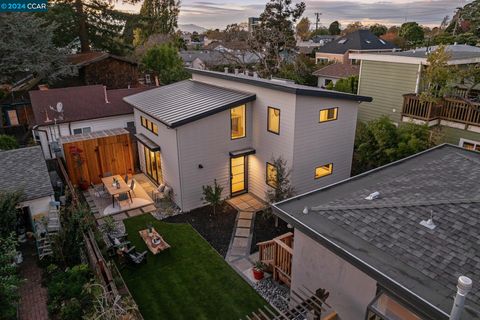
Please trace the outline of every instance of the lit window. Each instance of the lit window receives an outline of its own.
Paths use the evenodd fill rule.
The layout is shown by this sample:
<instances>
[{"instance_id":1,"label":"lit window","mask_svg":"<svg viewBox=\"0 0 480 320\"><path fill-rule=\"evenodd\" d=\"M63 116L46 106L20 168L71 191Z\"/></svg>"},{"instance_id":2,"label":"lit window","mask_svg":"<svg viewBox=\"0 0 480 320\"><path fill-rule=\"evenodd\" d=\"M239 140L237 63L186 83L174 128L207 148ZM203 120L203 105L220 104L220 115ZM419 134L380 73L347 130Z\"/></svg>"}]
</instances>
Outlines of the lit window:
<instances>
[{"instance_id":1,"label":"lit window","mask_svg":"<svg viewBox=\"0 0 480 320\"><path fill-rule=\"evenodd\" d=\"M147 127L147 119L142 116L141 117L141 123L143 127Z\"/></svg>"},{"instance_id":2,"label":"lit window","mask_svg":"<svg viewBox=\"0 0 480 320\"><path fill-rule=\"evenodd\" d=\"M332 121L337 119L338 109L339 108L330 108L328 109L320 110L320 113L319 122L323 122Z\"/></svg>"},{"instance_id":3,"label":"lit window","mask_svg":"<svg viewBox=\"0 0 480 320\"><path fill-rule=\"evenodd\" d=\"M268 107L267 129L270 132L274 133L279 134L280 130L280 109L277 109L272 107Z\"/></svg>"},{"instance_id":4,"label":"lit window","mask_svg":"<svg viewBox=\"0 0 480 320\"><path fill-rule=\"evenodd\" d=\"M480 151L480 142L472 141L470 140L460 139L460 145L464 148L468 150Z\"/></svg>"},{"instance_id":5,"label":"lit window","mask_svg":"<svg viewBox=\"0 0 480 320\"><path fill-rule=\"evenodd\" d=\"M18 117L17 112L16 110L8 110L7 112L7 116L8 122L10 126L15 126L19 125L19 121Z\"/></svg>"},{"instance_id":6,"label":"lit window","mask_svg":"<svg viewBox=\"0 0 480 320\"><path fill-rule=\"evenodd\" d=\"M266 168L266 182L270 187L275 188L277 187L277 176L278 174L276 166L268 162L267 161Z\"/></svg>"},{"instance_id":7,"label":"lit window","mask_svg":"<svg viewBox=\"0 0 480 320\"><path fill-rule=\"evenodd\" d=\"M315 179L317 179L332 174L333 168L333 164L331 163L329 164L323 165L315 168Z\"/></svg>"},{"instance_id":8,"label":"lit window","mask_svg":"<svg viewBox=\"0 0 480 320\"><path fill-rule=\"evenodd\" d=\"M151 121L142 116L141 117L141 122L142 126L156 135L158 135L158 126Z\"/></svg>"},{"instance_id":9,"label":"lit window","mask_svg":"<svg viewBox=\"0 0 480 320\"><path fill-rule=\"evenodd\" d=\"M246 136L246 132L245 128L246 124L246 119L245 113L246 109L245 105L242 105L231 109L231 139L237 139L242 138Z\"/></svg>"}]
</instances>

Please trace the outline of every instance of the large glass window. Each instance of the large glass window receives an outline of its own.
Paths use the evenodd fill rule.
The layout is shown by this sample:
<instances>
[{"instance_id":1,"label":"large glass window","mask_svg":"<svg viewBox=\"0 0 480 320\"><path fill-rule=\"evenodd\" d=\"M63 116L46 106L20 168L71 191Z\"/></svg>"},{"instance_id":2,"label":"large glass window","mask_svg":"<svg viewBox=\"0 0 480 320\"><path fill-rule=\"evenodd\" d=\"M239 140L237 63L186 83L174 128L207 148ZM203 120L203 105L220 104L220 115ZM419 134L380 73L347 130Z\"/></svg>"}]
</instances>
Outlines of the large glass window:
<instances>
[{"instance_id":1,"label":"large glass window","mask_svg":"<svg viewBox=\"0 0 480 320\"><path fill-rule=\"evenodd\" d=\"M278 177L278 171L276 166L268 162L266 164L266 182L270 187L275 188L277 187Z\"/></svg>"},{"instance_id":2,"label":"large glass window","mask_svg":"<svg viewBox=\"0 0 480 320\"><path fill-rule=\"evenodd\" d=\"M237 139L242 138L246 136L246 105L242 105L231 109L231 139Z\"/></svg>"},{"instance_id":3,"label":"large glass window","mask_svg":"<svg viewBox=\"0 0 480 320\"><path fill-rule=\"evenodd\" d=\"M142 116L141 117L141 122L142 126L156 135L158 135L158 127L156 124Z\"/></svg>"},{"instance_id":4,"label":"large glass window","mask_svg":"<svg viewBox=\"0 0 480 320\"><path fill-rule=\"evenodd\" d=\"M333 165L331 162L330 164L326 164L315 168L315 179L316 179L332 174L333 169Z\"/></svg>"},{"instance_id":5,"label":"large glass window","mask_svg":"<svg viewBox=\"0 0 480 320\"><path fill-rule=\"evenodd\" d=\"M280 130L280 109L275 108L271 107L268 107L267 129L270 132L277 134L279 134Z\"/></svg>"},{"instance_id":6,"label":"large glass window","mask_svg":"<svg viewBox=\"0 0 480 320\"><path fill-rule=\"evenodd\" d=\"M158 183L162 183L163 181L162 171L161 166L161 159L160 152L158 151L154 152L145 146L142 148L144 149L145 159L146 172L154 181Z\"/></svg>"},{"instance_id":7,"label":"large glass window","mask_svg":"<svg viewBox=\"0 0 480 320\"><path fill-rule=\"evenodd\" d=\"M328 108L330 109L326 109L320 110L320 113L319 122L323 122L332 121L337 119L338 112L338 108Z\"/></svg>"}]
</instances>

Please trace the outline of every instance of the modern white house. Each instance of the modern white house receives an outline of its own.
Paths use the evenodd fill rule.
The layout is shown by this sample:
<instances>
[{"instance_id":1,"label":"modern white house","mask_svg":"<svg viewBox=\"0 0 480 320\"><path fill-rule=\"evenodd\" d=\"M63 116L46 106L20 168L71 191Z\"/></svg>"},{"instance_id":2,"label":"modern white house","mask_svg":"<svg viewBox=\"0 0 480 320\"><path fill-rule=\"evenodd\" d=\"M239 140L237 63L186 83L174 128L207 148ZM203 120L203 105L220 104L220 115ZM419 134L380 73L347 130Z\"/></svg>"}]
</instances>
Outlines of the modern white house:
<instances>
[{"instance_id":1,"label":"modern white house","mask_svg":"<svg viewBox=\"0 0 480 320\"><path fill-rule=\"evenodd\" d=\"M128 128L133 130L134 126L133 108L123 101L123 97L146 90L146 88L133 88L108 90L102 85L85 86L29 91L35 122L33 129L34 138L41 146L46 159L56 158L56 153L61 151L58 141L59 138L78 134L83 134L111 129Z\"/></svg>"},{"instance_id":2,"label":"modern white house","mask_svg":"<svg viewBox=\"0 0 480 320\"><path fill-rule=\"evenodd\" d=\"M192 79L187 80L126 97L125 101L134 107L141 170L157 183L165 183L173 188L173 200L184 212L202 206L202 186L213 184L215 179L223 188L223 198L232 197L248 192L263 199L267 190L276 184L277 169L272 163L274 158L283 157L291 171L290 181L298 194L348 178L350 174L358 106L361 101L371 101L372 98L298 85L285 81L262 79L245 75L191 69Z\"/></svg>"},{"instance_id":3,"label":"modern white house","mask_svg":"<svg viewBox=\"0 0 480 320\"><path fill-rule=\"evenodd\" d=\"M338 319L347 320L367 319L374 320L406 319L415 320L480 319L480 259L478 227L480 223L479 183L480 171L480 153L444 144L401 160L334 184L305 193L273 205L273 213L294 227L294 236L291 269L291 291L324 289L330 293L327 302L336 313ZM459 317L449 317L451 313Z\"/></svg>"}]
</instances>

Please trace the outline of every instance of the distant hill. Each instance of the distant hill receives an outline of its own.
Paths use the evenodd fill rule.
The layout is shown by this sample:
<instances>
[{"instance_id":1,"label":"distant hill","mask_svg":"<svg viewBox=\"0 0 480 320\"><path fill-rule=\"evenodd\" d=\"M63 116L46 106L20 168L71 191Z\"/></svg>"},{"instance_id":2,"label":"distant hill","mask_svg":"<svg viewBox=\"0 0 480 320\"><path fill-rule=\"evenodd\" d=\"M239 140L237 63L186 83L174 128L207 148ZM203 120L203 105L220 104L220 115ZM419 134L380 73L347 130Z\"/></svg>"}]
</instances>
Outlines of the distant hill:
<instances>
[{"instance_id":1,"label":"distant hill","mask_svg":"<svg viewBox=\"0 0 480 320\"><path fill-rule=\"evenodd\" d=\"M195 31L199 33L203 33L203 32L207 31L207 29L197 25L193 24L179 24L178 27L181 31L186 32L192 33Z\"/></svg>"}]
</instances>

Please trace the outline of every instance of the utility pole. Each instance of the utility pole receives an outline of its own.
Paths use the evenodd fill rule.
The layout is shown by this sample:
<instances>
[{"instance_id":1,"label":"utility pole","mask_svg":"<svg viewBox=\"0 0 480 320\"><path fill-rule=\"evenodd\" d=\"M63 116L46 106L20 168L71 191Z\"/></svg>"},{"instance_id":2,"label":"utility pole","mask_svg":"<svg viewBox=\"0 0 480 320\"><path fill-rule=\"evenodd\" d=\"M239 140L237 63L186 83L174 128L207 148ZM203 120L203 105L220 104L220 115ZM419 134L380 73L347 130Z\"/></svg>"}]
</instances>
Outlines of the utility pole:
<instances>
[{"instance_id":1,"label":"utility pole","mask_svg":"<svg viewBox=\"0 0 480 320\"><path fill-rule=\"evenodd\" d=\"M320 21L320 16L323 14L319 12L317 12L316 14L315 12L316 20L316 28L315 30L317 31L319 27Z\"/></svg>"}]
</instances>

